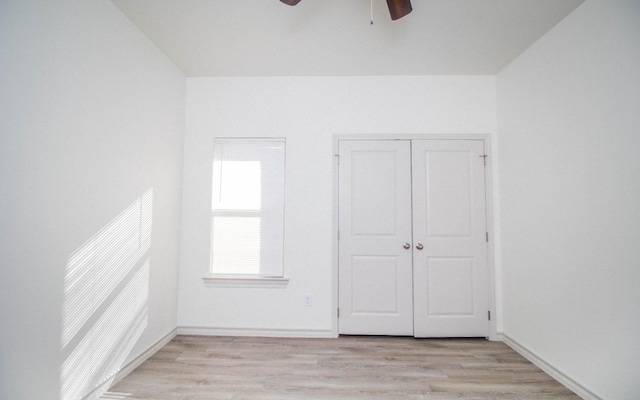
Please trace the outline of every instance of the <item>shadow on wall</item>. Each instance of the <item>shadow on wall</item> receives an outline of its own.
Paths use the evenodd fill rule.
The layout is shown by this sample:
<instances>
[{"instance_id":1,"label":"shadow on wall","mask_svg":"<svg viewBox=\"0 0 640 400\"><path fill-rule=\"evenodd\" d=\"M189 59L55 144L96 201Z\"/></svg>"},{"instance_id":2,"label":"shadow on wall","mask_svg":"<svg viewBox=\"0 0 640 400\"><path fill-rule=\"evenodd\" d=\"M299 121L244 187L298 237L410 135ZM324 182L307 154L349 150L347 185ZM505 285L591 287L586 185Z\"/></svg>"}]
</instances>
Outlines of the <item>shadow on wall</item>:
<instances>
[{"instance_id":1,"label":"shadow on wall","mask_svg":"<svg viewBox=\"0 0 640 400\"><path fill-rule=\"evenodd\" d=\"M78 249L70 255L65 268L61 347L63 361L60 370L61 400L91 400L99 398L110 386L125 360L147 325L149 272L152 225L153 189L150 189Z\"/></svg>"}]
</instances>

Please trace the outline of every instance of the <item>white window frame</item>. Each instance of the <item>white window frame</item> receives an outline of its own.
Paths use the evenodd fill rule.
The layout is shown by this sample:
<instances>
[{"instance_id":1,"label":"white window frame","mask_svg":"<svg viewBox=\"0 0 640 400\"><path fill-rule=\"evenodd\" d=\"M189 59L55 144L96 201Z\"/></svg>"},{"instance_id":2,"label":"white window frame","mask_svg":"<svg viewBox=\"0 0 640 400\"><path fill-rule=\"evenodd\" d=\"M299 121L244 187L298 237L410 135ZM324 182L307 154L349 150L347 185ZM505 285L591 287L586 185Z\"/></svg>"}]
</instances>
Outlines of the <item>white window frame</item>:
<instances>
[{"instance_id":1,"label":"white window frame","mask_svg":"<svg viewBox=\"0 0 640 400\"><path fill-rule=\"evenodd\" d=\"M284 250L283 248L281 275L276 276L257 274L247 274L217 273L213 272L213 237L214 233L213 220L215 216L226 215L230 217L234 216L251 215L259 215L260 212L241 210L214 210L212 201L211 217L210 256L210 261L208 267L208 274L202 278L206 287L234 287L283 288L287 287L289 279L284 274ZM214 155L218 145L238 143L251 144L259 143L266 144L282 145L284 152L283 157L286 164L286 140L283 138L235 138L231 139L221 138L214 140ZM284 193L283 200L282 240L282 245L284 248ZM283 169L282 173L284 178L285 171ZM213 186L211 193L215 193ZM215 177L212 177L212 185Z\"/></svg>"}]
</instances>

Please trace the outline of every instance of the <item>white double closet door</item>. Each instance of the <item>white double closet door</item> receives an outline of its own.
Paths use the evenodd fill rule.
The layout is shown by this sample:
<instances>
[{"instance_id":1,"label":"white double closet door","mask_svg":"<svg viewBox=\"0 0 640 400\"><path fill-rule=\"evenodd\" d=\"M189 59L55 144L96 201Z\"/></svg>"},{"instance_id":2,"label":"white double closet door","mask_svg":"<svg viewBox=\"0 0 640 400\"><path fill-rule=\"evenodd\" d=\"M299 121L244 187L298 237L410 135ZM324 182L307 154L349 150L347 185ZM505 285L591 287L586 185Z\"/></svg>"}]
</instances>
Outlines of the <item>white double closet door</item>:
<instances>
[{"instance_id":1,"label":"white double closet door","mask_svg":"<svg viewBox=\"0 0 640 400\"><path fill-rule=\"evenodd\" d=\"M425 337L487 337L489 333L488 309L489 297L485 195L484 140L340 140L339 148L339 334L391 335Z\"/></svg>"}]
</instances>

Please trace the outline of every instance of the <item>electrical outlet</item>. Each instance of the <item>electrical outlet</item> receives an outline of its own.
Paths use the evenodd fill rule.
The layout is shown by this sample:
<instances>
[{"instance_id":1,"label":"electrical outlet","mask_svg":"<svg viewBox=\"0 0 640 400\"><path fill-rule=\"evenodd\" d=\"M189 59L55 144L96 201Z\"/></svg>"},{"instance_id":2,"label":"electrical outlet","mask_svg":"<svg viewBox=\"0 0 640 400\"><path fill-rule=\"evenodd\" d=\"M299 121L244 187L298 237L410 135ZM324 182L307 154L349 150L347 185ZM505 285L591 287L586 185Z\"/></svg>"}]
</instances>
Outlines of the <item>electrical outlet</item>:
<instances>
[{"instance_id":1,"label":"electrical outlet","mask_svg":"<svg viewBox=\"0 0 640 400\"><path fill-rule=\"evenodd\" d=\"M304 306L306 307L310 307L312 305L312 301L311 296L310 294L305 294L304 297Z\"/></svg>"}]
</instances>

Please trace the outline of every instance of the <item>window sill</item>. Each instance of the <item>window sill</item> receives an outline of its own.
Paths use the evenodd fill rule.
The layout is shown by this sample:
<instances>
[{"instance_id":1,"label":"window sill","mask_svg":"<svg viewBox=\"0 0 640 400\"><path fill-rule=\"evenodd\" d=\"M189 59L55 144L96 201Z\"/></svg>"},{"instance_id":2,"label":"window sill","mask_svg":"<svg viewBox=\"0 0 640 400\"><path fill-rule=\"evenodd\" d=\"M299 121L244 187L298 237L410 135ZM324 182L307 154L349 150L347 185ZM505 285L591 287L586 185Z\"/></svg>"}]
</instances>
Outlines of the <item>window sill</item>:
<instances>
[{"instance_id":1,"label":"window sill","mask_svg":"<svg viewBox=\"0 0 640 400\"><path fill-rule=\"evenodd\" d=\"M266 277L251 275L216 275L212 274L202 278L206 287L231 288L286 288L290 279L286 277Z\"/></svg>"}]
</instances>

